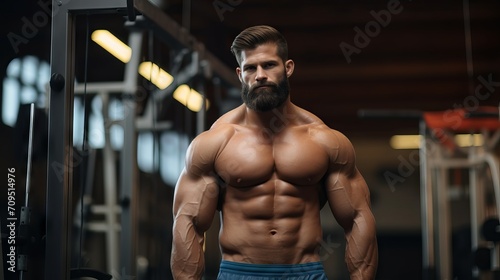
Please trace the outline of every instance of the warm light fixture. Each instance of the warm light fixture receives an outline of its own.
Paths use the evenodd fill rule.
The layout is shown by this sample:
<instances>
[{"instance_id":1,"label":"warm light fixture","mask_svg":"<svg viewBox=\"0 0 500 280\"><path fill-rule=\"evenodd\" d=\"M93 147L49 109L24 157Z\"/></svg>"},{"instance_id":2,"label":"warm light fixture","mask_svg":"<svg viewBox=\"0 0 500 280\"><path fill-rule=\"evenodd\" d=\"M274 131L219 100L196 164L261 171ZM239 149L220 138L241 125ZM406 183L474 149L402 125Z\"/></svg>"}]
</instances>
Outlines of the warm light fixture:
<instances>
[{"instance_id":1,"label":"warm light fixture","mask_svg":"<svg viewBox=\"0 0 500 280\"><path fill-rule=\"evenodd\" d=\"M106 30L95 30L91 36L92 40L98 44L114 56L120 60L125 63L129 62L131 58L132 51L130 47L121 41L110 32Z\"/></svg>"},{"instance_id":2,"label":"warm light fixture","mask_svg":"<svg viewBox=\"0 0 500 280\"><path fill-rule=\"evenodd\" d=\"M394 149L418 149L420 145L421 137L420 135L395 135L391 137L390 142L390 146Z\"/></svg>"},{"instance_id":3,"label":"warm light fixture","mask_svg":"<svg viewBox=\"0 0 500 280\"><path fill-rule=\"evenodd\" d=\"M121 41L110 32L106 30L95 30L92 34L91 38L94 41L124 63L128 63L131 58L132 51L130 47ZM142 62L139 66L138 72L145 78L150 81L160 89L165 89L173 82L174 78L168 73L157 65L149 61L145 61L147 62Z\"/></svg>"},{"instance_id":4,"label":"warm light fixture","mask_svg":"<svg viewBox=\"0 0 500 280\"><path fill-rule=\"evenodd\" d=\"M200 111L204 102L204 97L199 93L185 84L184 84L182 85L181 85L174 91L173 96L175 99L188 108L193 111L196 112ZM209 106L209 101L205 99L206 106L207 110Z\"/></svg>"},{"instance_id":5,"label":"warm light fixture","mask_svg":"<svg viewBox=\"0 0 500 280\"><path fill-rule=\"evenodd\" d=\"M455 136L455 140L457 144L461 147L480 146L484 145L484 140L482 135L480 134L460 134Z\"/></svg>"},{"instance_id":6,"label":"warm light fixture","mask_svg":"<svg viewBox=\"0 0 500 280\"><path fill-rule=\"evenodd\" d=\"M171 75L157 65L149 61L145 61L140 64L138 71L143 77L150 81L160 89L164 89L168 87L172 83L174 79Z\"/></svg>"},{"instance_id":7,"label":"warm light fixture","mask_svg":"<svg viewBox=\"0 0 500 280\"><path fill-rule=\"evenodd\" d=\"M393 135L390 140L390 146L394 149L419 149L422 137L419 135ZM457 134L454 138L458 146L462 147L479 146L483 145L484 141L482 134Z\"/></svg>"}]
</instances>

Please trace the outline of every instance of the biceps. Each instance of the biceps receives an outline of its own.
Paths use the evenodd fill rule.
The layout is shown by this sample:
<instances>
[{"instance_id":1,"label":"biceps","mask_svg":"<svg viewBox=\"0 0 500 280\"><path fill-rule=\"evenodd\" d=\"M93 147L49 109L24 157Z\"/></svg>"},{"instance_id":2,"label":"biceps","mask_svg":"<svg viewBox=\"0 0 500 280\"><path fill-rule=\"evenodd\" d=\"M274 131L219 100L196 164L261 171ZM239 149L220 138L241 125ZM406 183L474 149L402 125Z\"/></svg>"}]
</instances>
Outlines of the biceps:
<instances>
[{"instance_id":1,"label":"biceps","mask_svg":"<svg viewBox=\"0 0 500 280\"><path fill-rule=\"evenodd\" d=\"M174 197L173 212L175 220L181 217L190 219L198 230L206 231L210 226L214 216L217 204L219 188L215 180L210 176L190 176L183 172L177 184Z\"/></svg>"},{"instance_id":2,"label":"biceps","mask_svg":"<svg viewBox=\"0 0 500 280\"><path fill-rule=\"evenodd\" d=\"M369 194L367 185L359 172L357 170L351 177L341 173L333 174L328 178L326 187L329 205L335 218L344 229L350 229L356 216L368 209L369 209Z\"/></svg>"}]
</instances>

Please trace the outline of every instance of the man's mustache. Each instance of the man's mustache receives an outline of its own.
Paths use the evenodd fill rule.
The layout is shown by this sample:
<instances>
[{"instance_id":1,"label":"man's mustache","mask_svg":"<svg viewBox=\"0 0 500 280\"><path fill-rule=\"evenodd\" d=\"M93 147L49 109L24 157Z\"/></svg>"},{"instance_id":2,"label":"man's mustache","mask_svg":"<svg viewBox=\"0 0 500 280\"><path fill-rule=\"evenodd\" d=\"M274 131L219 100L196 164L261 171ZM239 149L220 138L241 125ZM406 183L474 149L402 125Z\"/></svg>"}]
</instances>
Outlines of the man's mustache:
<instances>
[{"instance_id":1,"label":"man's mustache","mask_svg":"<svg viewBox=\"0 0 500 280\"><path fill-rule=\"evenodd\" d=\"M278 89L278 85L274 83L270 82L267 83L254 85L250 88L250 91L253 91L257 89L257 88L264 87L271 87L276 89L277 87Z\"/></svg>"}]
</instances>

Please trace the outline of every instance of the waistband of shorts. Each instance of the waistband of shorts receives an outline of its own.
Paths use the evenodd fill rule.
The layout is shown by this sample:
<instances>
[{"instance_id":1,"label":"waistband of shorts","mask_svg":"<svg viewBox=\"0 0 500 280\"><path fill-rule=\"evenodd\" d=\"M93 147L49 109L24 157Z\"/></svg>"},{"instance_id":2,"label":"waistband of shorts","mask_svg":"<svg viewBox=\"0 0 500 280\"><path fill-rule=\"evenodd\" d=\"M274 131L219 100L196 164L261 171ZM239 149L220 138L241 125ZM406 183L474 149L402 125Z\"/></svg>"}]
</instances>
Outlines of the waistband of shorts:
<instances>
[{"instance_id":1,"label":"waistband of shorts","mask_svg":"<svg viewBox=\"0 0 500 280\"><path fill-rule=\"evenodd\" d=\"M302 274L306 274L323 273L324 269L321 262L315 262L296 264L257 264L245 263L223 260L221 261L220 270L222 272L233 273L241 275L268 276L280 276L288 274L298 275Z\"/></svg>"}]
</instances>

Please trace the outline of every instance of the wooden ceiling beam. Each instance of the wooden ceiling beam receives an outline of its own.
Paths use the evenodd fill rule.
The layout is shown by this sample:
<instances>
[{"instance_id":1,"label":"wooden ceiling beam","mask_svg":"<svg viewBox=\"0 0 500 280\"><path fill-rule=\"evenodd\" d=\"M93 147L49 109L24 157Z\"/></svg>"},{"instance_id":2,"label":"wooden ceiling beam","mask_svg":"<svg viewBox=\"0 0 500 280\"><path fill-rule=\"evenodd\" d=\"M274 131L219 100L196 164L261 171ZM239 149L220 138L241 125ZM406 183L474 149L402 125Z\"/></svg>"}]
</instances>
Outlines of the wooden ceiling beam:
<instances>
[{"instance_id":1,"label":"wooden ceiling beam","mask_svg":"<svg viewBox=\"0 0 500 280\"><path fill-rule=\"evenodd\" d=\"M288 30L301 29L313 27L321 27L326 28L345 25L357 25L373 20L371 11L378 12L386 9L387 2L379 3L366 3L346 4L346 2L338 3L327 1L318 3L290 4L289 2L269 1L262 3L254 1L243 1L222 13L223 18L221 19L214 5L215 1L197 1L192 4L192 15L193 27L197 26L202 28L204 24L200 21L196 24L198 17L222 22L228 27L239 29L251 22L261 22ZM463 22L462 2L450 1L444 3L419 3L415 2L401 4L402 11L392 16L393 21L400 23L422 24L429 23ZM481 21L498 20L498 13L500 9L500 4L493 2L476 2L471 4L471 21ZM432 4L432 9L427 8Z\"/></svg>"},{"instance_id":2,"label":"wooden ceiling beam","mask_svg":"<svg viewBox=\"0 0 500 280\"><path fill-rule=\"evenodd\" d=\"M400 79L407 79L416 80L430 78L467 78L467 72L465 58L463 61L458 60L444 61L402 61L382 63L359 63L352 65L338 64L340 65L312 64L298 65L295 70L295 79L301 82L328 81L350 81L373 80L384 80L388 81ZM475 73L498 73L500 69L497 61L479 61L474 64Z\"/></svg>"}]
</instances>

